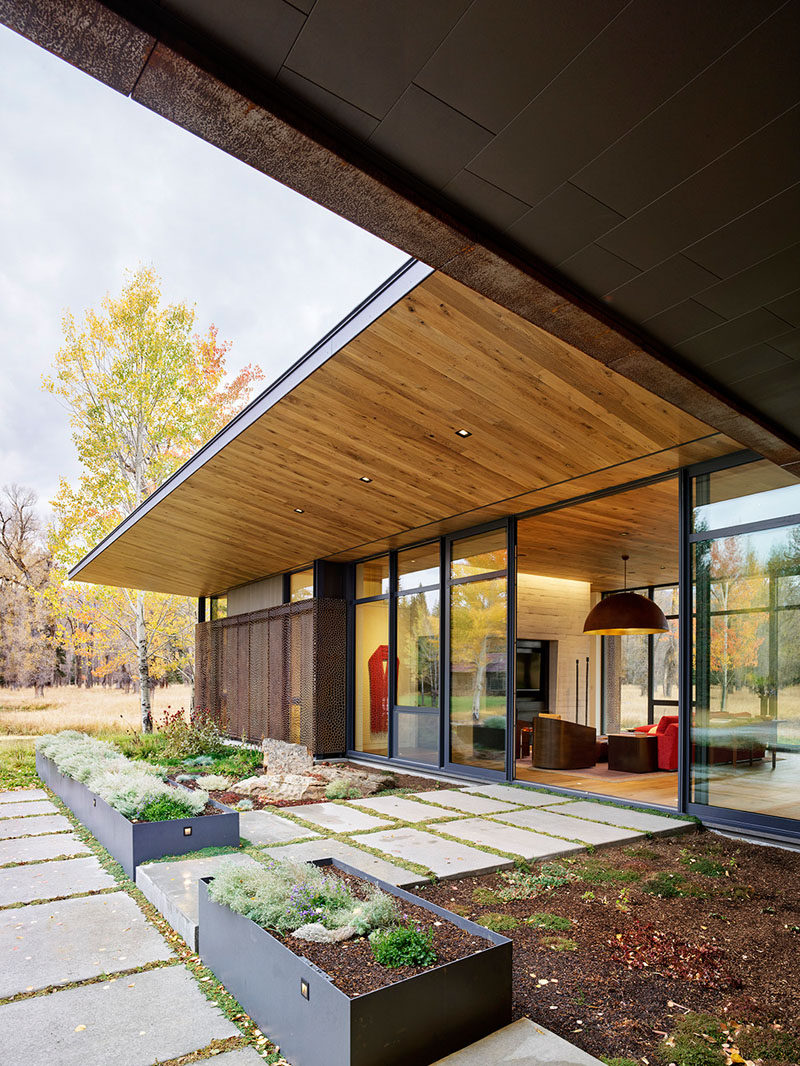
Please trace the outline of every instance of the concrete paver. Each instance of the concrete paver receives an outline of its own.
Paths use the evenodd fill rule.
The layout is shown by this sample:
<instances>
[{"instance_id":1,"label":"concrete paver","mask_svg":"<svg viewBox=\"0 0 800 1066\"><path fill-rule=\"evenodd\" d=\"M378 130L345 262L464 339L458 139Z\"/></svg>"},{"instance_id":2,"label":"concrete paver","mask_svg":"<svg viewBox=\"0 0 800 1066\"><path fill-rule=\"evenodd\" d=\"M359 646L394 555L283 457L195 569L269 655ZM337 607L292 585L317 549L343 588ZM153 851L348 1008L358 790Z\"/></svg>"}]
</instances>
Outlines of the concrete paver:
<instances>
[{"instance_id":1,"label":"concrete paver","mask_svg":"<svg viewBox=\"0 0 800 1066\"><path fill-rule=\"evenodd\" d=\"M121 892L32 905L0 912L0 957L4 960L0 972L0 997L8 997L25 991L82 980L102 974L135 968L148 962L172 958L171 951L157 930L148 923L139 908L127 894Z\"/></svg>"},{"instance_id":2,"label":"concrete paver","mask_svg":"<svg viewBox=\"0 0 800 1066\"><path fill-rule=\"evenodd\" d=\"M488 799L465 792L448 789L414 794L418 798L455 810L474 815L480 815L517 810L521 804L515 804L499 799Z\"/></svg>"},{"instance_id":3,"label":"concrete paver","mask_svg":"<svg viewBox=\"0 0 800 1066\"><path fill-rule=\"evenodd\" d=\"M56 858L60 856L71 856L91 853L90 849L73 834L60 833L48 835L41 835L25 838L11 838L0 841L0 866L10 863L23 863Z\"/></svg>"},{"instance_id":4,"label":"concrete paver","mask_svg":"<svg viewBox=\"0 0 800 1066\"><path fill-rule=\"evenodd\" d=\"M264 810L240 812L240 835L255 845L283 843L293 840L316 837L318 834L272 812Z\"/></svg>"},{"instance_id":5,"label":"concrete paver","mask_svg":"<svg viewBox=\"0 0 800 1066\"><path fill-rule=\"evenodd\" d=\"M623 807L594 803L587 801L576 801L562 804L558 808L558 813L570 816L657 834L675 834L695 830L697 826L694 822L667 817Z\"/></svg>"},{"instance_id":6,"label":"concrete paver","mask_svg":"<svg viewBox=\"0 0 800 1066\"><path fill-rule=\"evenodd\" d=\"M476 871L487 872L512 866L513 862L466 845L446 840L430 832L403 827L395 830L388 830L353 838L356 843L362 842L369 846L430 869L440 879L457 878Z\"/></svg>"},{"instance_id":7,"label":"concrete paver","mask_svg":"<svg viewBox=\"0 0 800 1066\"><path fill-rule=\"evenodd\" d=\"M58 808L48 800L35 800L22 804L17 802L5 803L0 801L0 819L10 818L24 816L48 814L58 814Z\"/></svg>"},{"instance_id":8,"label":"concrete paver","mask_svg":"<svg viewBox=\"0 0 800 1066\"><path fill-rule=\"evenodd\" d=\"M437 824L431 827L431 832L435 833L442 832L473 843L479 847L484 846L521 856L527 860L547 858L584 851L583 845L572 843L525 829L507 826L479 818L472 818Z\"/></svg>"},{"instance_id":9,"label":"concrete paver","mask_svg":"<svg viewBox=\"0 0 800 1066\"><path fill-rule=\"evenodd\" d=\"M28 903L34 900L44 900L114 887L116 882L102 867L94 856L11 867L0 871L0 908L15 903Z\"/></svg>"},{"instance_id":10,"label":"concrete paver","mask_svg":"<svg viewBox=\"0 0 800 1066\"><path fill-rule=\"evenodd\" d=\"M353 801L353 806L362 807L381 816L409 822L418 822L429 821L436 818L447 817L450 812L433 807L402 796L379 796L362 800Z\"/></svg>"},{"instance_id":11,"label":"concrete paver","mask_svg":"<svg viewBox=\"0 0 800 1066\"><path fill-rule=\"evenodd\" d=\"M298 817L336 833L351 833L386 826L387 822L363 811L337 803L327 802L293 808L293 812Z\"/></svg>"},{"instance_id":12,"label":"concrete paver","mask_svg":"<svg viewBox=\"0 0 800 1066\"><path fill-rule=\"evenodd\" d=\"M475 1043L436 1062L432 1066L532 1066L603 1066L599 1060L527 1018L522 1018Z\"/></svg>"},{"instance_id":13,"label":"concrete paver","mask_svg":"<svg viewBox=\"0 0 800 1066\"><path fill-rule=\"evenodd\" d=\"M563 797L549 793L540 792L532 789L526 789L496 784L482 784L471 786L463 791L472 794L478 794L495 799L507 801L522 806L544 806L558 802L569 797Z\"/></svg>"},{"instance_id":14,"label":"concrete paver","mask_svg":"<svg viewBox=\"0 0 800 1066\"><path fill-rule=\"evenodd\" d=\"M23 789L0 792L0 803L20 802L24 802L49 799L48 793L42 789L36 788L34 789Z\"/></svg>"},{"instance_id":15,"label":"concrete paver","mask_svg":"<svg viewBox=\"0 0 800 1066\"><path fill-rule=\"evenodd\" d=\"M198 909L198 882L200 878L214 875L222 865L233 864L257 867L258 863L248 854L233 854L146 864L138 866L136 885L176 931L182 936L192 950L197 951Z\"/></svg>"},{"instance_id":16,"label":"concrete paver","mask_svg":"<svg viewBox=\"0 0 800 1066\"><path fill-rule=\"evenodd\" d=\"M0 839L8 839L23 836L58 832L64 830L69 830L73 828L69 820L63 816L57 814L26 817L8 818L0 821Z\"/></svg>"},{"instance_id":17,"label":"concrete paver","mask_svg":"<svg viewBox=\"0 0 800 1066\"><path fill-rule=\"evenodd\" d=\"M335 858L363 872L399 887L409 888L426 882L426 877L395 865L384 859L373 855L349 844L338 841L322 839L264 849L266 854L273 855L277 858L289 858L298 861L311 861L322 858ZM365 844L381 849L379 844L372 844L373 834L367 834L364 839Z\"/></svg>"},{"instance_id":18,"label":"concrete paver","mask_svg":"<svg viewBox=\"0 0 800 1066\"><path fill-rule=\"evenodd\" d=\"M640 832L568 817L562 814L540 808L535 808L495 816L508 823L542 833L592 844L605 844L622 843L641 837Z\"/></svg>"},{"instance_id":19,"label":"concrete paver","mask_svg":"<svg viewBox=\"0 0 800 1066\"><path fill-rule=\"evenodd\" d=\"M238 1030L204 995L184 967L173 966L131 975L112 982L62 990L47 996L30 998L0 1007L0 1042L7 1062L35 1066L107 1066L145 1066L186 1055L208 1045L213 1040L238 1035ZM210 1061L223 1062L223 1055Z\"/></svg>"}]
</instances>

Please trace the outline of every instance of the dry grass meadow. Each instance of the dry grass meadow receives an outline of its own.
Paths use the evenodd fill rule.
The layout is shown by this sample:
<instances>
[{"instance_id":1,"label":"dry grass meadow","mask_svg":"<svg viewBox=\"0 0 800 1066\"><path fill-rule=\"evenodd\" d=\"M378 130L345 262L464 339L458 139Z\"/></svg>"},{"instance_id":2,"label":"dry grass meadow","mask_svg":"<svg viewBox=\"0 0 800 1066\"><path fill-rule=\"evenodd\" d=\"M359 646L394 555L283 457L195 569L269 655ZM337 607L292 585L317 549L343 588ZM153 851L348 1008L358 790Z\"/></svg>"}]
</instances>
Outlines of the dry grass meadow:
<instances>
[{"instance_id":1,"label":"dry grass meadow","mask_svg":"<svg viewBox=\"0 0 800 1066\"><path fill-rule=\"evenodd\" d=\"M0 742L5 746L25 746L24 739L65 729L73 729L92 734L105 733L140 732L140 714L138 693L98 687L90 689L66 686L47 689L43 698L36 696L33 689L0 689ZM173 710L190 707L191 691L190 686L170 686L154 690L152 699L153 717L157 726L167 708Z\"/></svg>"}]
</instances>

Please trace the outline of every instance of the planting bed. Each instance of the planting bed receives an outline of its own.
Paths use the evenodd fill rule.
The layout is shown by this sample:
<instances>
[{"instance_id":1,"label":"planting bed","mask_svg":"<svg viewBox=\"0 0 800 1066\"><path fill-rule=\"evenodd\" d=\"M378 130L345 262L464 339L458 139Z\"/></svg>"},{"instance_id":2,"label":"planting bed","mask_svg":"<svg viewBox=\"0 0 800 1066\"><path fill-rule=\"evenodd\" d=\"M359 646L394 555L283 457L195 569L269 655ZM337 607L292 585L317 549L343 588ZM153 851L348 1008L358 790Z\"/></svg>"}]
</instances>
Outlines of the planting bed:
<instances>
[{"instance_id":1,"label":"planting bed","mask_svg":"<svg viewBox=\"0 0 800 1066\"><path fill-rule=\"evenodd\" d=\"M326 945L272 934L244 916L209 899L207 877L199 883L199 955L294 1066L424 1066L506 1025L511 1019L511 944L505 937L482 928L457 915L338 862L318 862L355 888L368 881L396 899L407 917L435 930L434 947L439 957L432 966L388 968L377 963L365 938Z\"/></svg>"},{"instance_id":2,"label":"planting bed","mask_svg":"<svg viewBox=\"0 0 800 1066\"><path fill-rule=\"evenodd\" d=\"M133 822L112 807L83 784L60 772L53 761L37 750L36 765L38 777L72 810L75 815L120 864L128 877L135 880L136 868L140 863L170 855L180 855L206 847L239 846L239 815L212 800L205 806L214 816L204 813L197 816L149 822Z\"/></svg>"},{"instance_id":3,"label":"planting bed","mask_svg":"<svg viewBox=\"0 0 800 1066\"><path fill-rule=\"evenodd\" d=\"M686 1066L723 1066L731 1062L759 1062L767 1066L796 1066L800 1061L800 853L742 843L707 833L655 840L557 863L571 880L527 898L508 901L495 894L509 885L501 873L424 886L416 891L421 897L504 931L514 944L514 1018L527 1015L593 1055ZM542 870L541 864L530 867L534 876ZM683 1026L690 1035L673 1034ZM676 1043L664 1045L665 1035ZM544 867L552 875L554 863Z\"/></svg>"}]
</instances>

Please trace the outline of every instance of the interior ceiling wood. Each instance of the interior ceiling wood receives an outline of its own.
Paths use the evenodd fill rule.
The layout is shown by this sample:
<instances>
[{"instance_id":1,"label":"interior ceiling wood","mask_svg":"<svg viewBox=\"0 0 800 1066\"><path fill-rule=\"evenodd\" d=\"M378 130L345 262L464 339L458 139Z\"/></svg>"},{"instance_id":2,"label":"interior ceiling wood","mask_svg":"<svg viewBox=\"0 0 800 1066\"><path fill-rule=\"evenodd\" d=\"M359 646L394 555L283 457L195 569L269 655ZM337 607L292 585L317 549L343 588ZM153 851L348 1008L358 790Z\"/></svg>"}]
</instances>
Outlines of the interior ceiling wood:
<instances>
[{"instance_id":1,"label":"interior ceiling wood","mask_svg":"<svg viewBox=\"0 0 800 1066\"><path fill-rule=\"evenodd\" d=\"M517 565L520 572L537 575L590 582L597 591L622 588L623 582L622 554L628 554L628 588L677 582L679 546L678 479L669 480L557 510L520 521L517 528Z\"/></svg>"},{"instance_id":2,"label":"interior ceiling wood","mask_svg":"<svg viewBox=\"0 0 800 1066\"><path fill-rule=\"evenodd\" d=\"M735 442L508 311L444 275L432 274L225 446L81 568L80 581L206 596L322 557L361 554L387 538L421 539L447 524L461 528L577 493L589 491L738 449ZM455 433L462 426L473 433L466 440Z\"/></svg>"}]
</instances>

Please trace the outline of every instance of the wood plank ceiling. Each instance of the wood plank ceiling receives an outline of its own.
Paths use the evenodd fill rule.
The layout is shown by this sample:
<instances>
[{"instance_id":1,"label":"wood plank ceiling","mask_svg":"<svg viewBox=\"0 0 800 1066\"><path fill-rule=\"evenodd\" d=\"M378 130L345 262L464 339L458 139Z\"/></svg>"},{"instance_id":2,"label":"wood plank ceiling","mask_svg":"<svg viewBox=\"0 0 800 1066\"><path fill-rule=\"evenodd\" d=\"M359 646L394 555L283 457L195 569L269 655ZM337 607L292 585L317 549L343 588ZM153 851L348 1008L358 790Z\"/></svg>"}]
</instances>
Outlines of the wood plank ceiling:
<instances>
[{"instance_id":1,"label":"wood plank ceiling","mask_svg":"<svg viewBox=\"0 0 800 1066\"><path fill-rule=\"evenodd\" d=\"M80 569L79 580L192 595L208 595L324 557L351 558L610 486L739 449L734 441L507 310L442 274L432 274L201 466ZM455 432L463 427L472 434L464 439Z\"/></svg>"}]
</instances>

